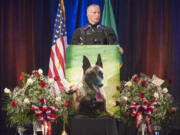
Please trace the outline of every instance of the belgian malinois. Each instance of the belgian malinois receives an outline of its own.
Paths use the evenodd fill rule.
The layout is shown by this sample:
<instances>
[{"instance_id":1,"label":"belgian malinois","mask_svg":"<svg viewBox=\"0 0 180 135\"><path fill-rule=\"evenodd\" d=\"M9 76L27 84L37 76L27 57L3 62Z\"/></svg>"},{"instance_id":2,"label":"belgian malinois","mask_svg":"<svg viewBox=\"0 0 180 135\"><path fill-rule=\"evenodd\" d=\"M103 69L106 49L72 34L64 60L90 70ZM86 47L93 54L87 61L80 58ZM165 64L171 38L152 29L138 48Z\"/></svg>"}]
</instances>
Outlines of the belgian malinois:
<instances>
[{"instance_id":1,"label":"belgian malinois","mask_svg":"<svg viewBox=\"0 0 180 135\"><path fill-rule=\"evenodd\" d=\"M85 56L83 56L83 67L82 65L83 70L83 74L82 81L76 85L74 85L70 86L70 91L74 91L73 98L73 102L72 102L75 108L75 111L81 114L85 114L90 115L98 114L98 112L106 112L106 98L105 93L103 89L103 77L104 79L103 72L103 66L100 53L98 55L97 60L95 65L91 65L89 59Z\"/></svg>"}]
</instances>

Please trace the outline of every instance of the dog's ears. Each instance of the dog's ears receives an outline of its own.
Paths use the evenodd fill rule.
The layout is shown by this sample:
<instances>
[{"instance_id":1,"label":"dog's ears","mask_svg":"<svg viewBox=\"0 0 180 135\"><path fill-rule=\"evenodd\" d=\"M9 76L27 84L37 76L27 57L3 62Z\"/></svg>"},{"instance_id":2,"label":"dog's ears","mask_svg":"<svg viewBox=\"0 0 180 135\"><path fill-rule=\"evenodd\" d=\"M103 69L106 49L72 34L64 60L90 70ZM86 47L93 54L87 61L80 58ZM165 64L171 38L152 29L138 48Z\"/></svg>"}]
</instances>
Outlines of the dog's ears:
<instances>
[{"instance_id":1,"label":"dog's ears","mask_svg":"<svg viewBox=\"0 0 180 135\"><path fill-rule=\"evenodd\" d=\"M82 65L84 72L90 67L91 67L91 65L87 57L85 56L83 56L83 67Z\"/></svg>"},{"instance_id":2,"label":"dog's ears","mask_svg":"<svg viewBox=\"0 0 180 135\"><path fill-rule=\"evenodd\" d=\"M99 67L103 68L102 59L101 61L101 56L102 55L98 54L96 65L101 66Z\"/></svg>"}]
</instances>

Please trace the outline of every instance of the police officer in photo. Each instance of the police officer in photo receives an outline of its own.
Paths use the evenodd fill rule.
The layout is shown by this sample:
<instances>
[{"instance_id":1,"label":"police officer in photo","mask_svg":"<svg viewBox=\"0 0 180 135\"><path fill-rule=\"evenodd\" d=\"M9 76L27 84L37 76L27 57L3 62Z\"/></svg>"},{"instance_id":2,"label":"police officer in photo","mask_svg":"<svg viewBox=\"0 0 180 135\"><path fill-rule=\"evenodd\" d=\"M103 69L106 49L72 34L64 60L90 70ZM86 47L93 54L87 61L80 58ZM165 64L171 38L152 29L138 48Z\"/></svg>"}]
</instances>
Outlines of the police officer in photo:
<instances>
[{"instance_id":1,"label":"police officer in photo","mask_svg":"<svg viewBox=\"0 0 180 135\"><path fill-rule=\"evenodd\" d=\"M112 28L104 26L99 24L101 14L100 13L100 9L98 5L92 4L87 9L87 13L88 21L89 23L82 27L77 29L76 30L73 35L72 37L71 44L76 44L89 45L93 45L97 44L101 45L110 44L118 44L116 36Z\"/></svg>"}]
</instances>

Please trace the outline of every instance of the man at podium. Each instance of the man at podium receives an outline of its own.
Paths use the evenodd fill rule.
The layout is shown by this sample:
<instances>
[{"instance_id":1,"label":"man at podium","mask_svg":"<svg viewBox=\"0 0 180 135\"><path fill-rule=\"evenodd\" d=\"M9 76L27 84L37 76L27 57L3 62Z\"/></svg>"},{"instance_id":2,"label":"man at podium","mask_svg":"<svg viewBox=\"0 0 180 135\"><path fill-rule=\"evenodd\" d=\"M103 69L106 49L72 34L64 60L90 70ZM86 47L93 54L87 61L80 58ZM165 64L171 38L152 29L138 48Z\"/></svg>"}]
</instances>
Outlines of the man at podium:
<instances>
[{"instance_id":1,"label":"man at podium","mask_svg":"<svg viewBox=\"0 0 180 135\"><path fill-rule=\"evenodd\" d=\"M92 4L87 8L87 12L88 24L80 28L76 29L72 37L71 42L72 45L117 45L118 43L115 33L112 28L104 26L99 24L100 18L100 9L98 5ZM70 134L73 135L117 135L118 133L115 120L109 117L96 117L96 115L78 115L71 118L70 127L71 127ZM121 50L123 48L120 48L120 53L122 53ZM91 49L87 51L92 51L92 49ZM75 46L78 47L83 47L81 46ZM72 53L72 49L70 52ZM77 51L74 52L78 53ZM70 60L72 60L71 57Z\"/></svg>"},{"instance_id":2,"label":"man at podium","mask_svg":"<svg viewBox=\"0 0 180 135\"><path fill-rule=\"evenodd\" d=\"M98 5L94 4L88 6L87 11L88 24L80 28L77 28L74 33L71 40L71 44L74 45L110 45L117 45L118 43L114 30L110 27L107 27L99 24L101 14L100 13L100 8ZM120 47L120 54L122 54L124 53L123 48Z\"/></svg>"},{"instance_id":3,"label":"man at podium","mask_svg":"<svg viewBox=\"0 0 180 135\"><path fill-rule=\"evenodd\" d=\"M112 28L104 26L99 24L101 14L100 13L100 9L98 5L93 4L89 6L88 5L87 12L88 24L80 28L76 29L72 37L71 44L75 44L76 45L80 44L85 45L104 45L108 44L112 45L114 44L118 44L118 42L115 34Z\"/></svg>"}]
</instances>

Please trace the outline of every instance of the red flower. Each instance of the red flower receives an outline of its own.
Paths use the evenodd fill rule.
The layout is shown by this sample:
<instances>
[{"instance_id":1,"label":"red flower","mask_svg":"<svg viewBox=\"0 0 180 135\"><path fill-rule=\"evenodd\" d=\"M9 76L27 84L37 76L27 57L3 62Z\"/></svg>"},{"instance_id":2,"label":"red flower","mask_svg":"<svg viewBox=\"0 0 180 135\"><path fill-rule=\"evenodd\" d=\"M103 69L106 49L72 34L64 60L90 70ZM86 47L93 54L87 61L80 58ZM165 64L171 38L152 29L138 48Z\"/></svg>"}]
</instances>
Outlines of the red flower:
<instances>
[{"instance_id":1,"label":"red flower","mask_svg":"<svg viewBox=\"0 0 180 135\"><path fill-rule=\"evenodd\" d=\"M39 77L41 75L37 72L36 72L33 74L37 77Z\"/></svg>"},{"instance_id":2,"label":"red flower","mask_svg":"<svg viewBox=\"0 0 180 135\"><path fill-rule=\"evenodd\" d=\"M45 82L41 82L40 85L42 88L46 86L46 83Z\"/></svg>"},{"instance_id":3,"label":"red flower","mask_svg":"<svg viewBox=\"0 0 180 135\"><path fill-rule=\"evenodd\" d=\"M55 76L54 79L55 81L59 80L59 76Z\"/></svg>"},{"instance_id":4,"label":"red flower","mask_svg":"<svg viewBox=\"0 0 180 135\"><path fill-rule=\"evenodd\" d=\"M141 92L140 95L141 98L144 98L145 96L144 92Z\"/></svg>"},{"instance_id":5,"label":"red flower","mask_svg":"<svg viewBox=\"0 0 180 135\"><path fill-rule=\"evenodd\" d=\"M66 102L65 105L67 107L71 106L70 105L70 102Z\"/></svg>"},{"instance_id":6,"label":"red flower","mask_svg":"<svg viewBox=\"0 0 180 135\"><path fill-rule=\"evenodd\" d=\"M165 81L169 84L173 83L171 82L173 81L169 78Z\"/></svg>"},{"instance_id":7,"label":"red flower","mask_svg":"<svg viewBox=\"0 0 180 135\"><path fill-rule=\"evenodd\" d=\"M172 108L170 111L171 114L175 114L176 110L175 108Z\"/></svg>"},{"instance_id":8,"label":"red flower","mask_svg":"<svg viewBox=\"0 0 180 135\"><path fill-rule=\"evenodd\" d=\"M137 75L134 79L134 82L139 82L139 77Z\"/></svg>"},{"instance_id":9,"label":"red flower","mask_svg":"<svg viewBox=\"0 0 180 135\"><path fill-rule=\"evenodd\" d=\"M147 85L146 81L142 81L141 84L143 87L146 87Z\"/></svg>"},{"instance_id":10,"label":"red flower","mask_svg":"<svg viewBox=\"0 0 180 135\"><path fill-rule=\"evenodd\" d=\"M19 77L20 80L23 80L24 78L23 74L22 76L21 74Z\"/></svg>"},{"instance_id":11,"label":"red flower","mask_svg":"<svg viewBox=\"0 0 180 135\"><path fill-rule=\"evenodd\" d=\"M17 107L17 103L14 101L12 101L11 104L12 107Z\"/></svg>"},{"instance_id":12,"label":"red flower","mask_svg":"<svg viewBox=\"0 0 180 135\"><path fill-rule=\"evenodd\" d=\"M120 90L120 86L116 86L116 89L119 90Z\"/></svg>"},{"instance_id":13,"label":"red flower","mask_svg":"<svg viewBox=\"0 0 180 135\"><path fill-rule=\"evenodd\" d=\"M119 106L120 104L119 100L118 102L117 100L115 103L115 106Z\"/></svg>"},{"instance_id":14,"label":"red flower","mask_svg":"<svg viewBox=\"0 0 180 135\"><path fill-rule=\"evenodd\" d=\"M44 99L42 97L40 100L41 105L42 104L44 104Z\"/></svg>"}]
</instances>

